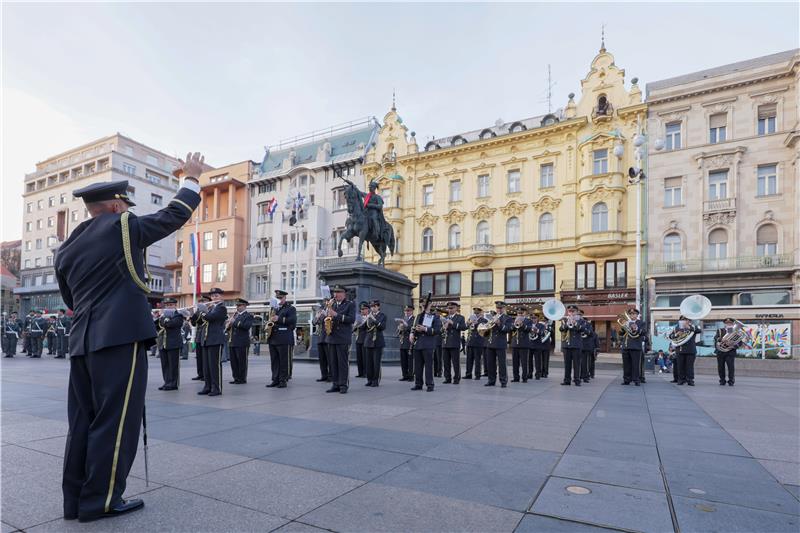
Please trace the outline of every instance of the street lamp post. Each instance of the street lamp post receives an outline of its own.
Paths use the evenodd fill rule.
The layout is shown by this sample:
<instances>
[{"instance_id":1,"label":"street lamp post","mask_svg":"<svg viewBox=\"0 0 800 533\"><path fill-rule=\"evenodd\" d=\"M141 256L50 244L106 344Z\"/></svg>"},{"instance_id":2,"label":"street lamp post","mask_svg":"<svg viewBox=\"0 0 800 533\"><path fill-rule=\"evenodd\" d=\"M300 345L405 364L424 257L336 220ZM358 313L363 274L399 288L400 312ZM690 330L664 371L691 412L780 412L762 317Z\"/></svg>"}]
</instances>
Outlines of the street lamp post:
<instances>
[{"instance_id":1,"label":"street lamp post","mask_svg":"<svg viewBox=\"0 0 800 533\"><path fill-rule=\"evenodd\" d=\"M641 122L637 117L637 132L633 139L633 143L635 147L635 166L629 169L629 183L636 185L636 235L635 270L635 286L636 308L641 310L641 298L642 294L641 287L641 194L642 180L646 178L642 167L643 153L646 148L646 136L642 133Z\"/></svg>"},{"instance_id":2,"label":"street lamp post","mask_svg":"<svg viewBox=\"0 0 800 533\"><path fill-rule=\"evenodd\" d=\"M292 287L293 305L296 305L297 299L297 289L299 285L299 267L298 252L300 235L300 231L305 226L301 224L297 224L298 219L308 208L310 204L307 196L300 189L292 189L287 197L285 205L287 212L289 212L289 225L295 229L293 268L294 275L292 278Z\"/></svg>"}]
</instances>

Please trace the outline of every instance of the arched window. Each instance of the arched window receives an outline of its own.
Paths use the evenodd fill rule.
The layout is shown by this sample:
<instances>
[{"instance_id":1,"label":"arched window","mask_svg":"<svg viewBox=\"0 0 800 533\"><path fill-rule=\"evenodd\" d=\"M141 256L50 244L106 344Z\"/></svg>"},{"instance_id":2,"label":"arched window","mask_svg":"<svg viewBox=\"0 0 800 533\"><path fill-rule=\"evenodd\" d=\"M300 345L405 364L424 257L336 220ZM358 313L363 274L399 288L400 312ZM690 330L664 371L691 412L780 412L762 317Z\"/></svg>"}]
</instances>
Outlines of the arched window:
<instances>
[{"instance_id":1,"label":"arched window","mask_svg":"<svg viewBox=\"0 0 800 533\"><path fill-rule=\"evenodd\" d=\"M457 249L461 247L461 230L459 225L454 224L449 227L448 233L448 249Z\"/></svg>"},{"instance_id":2,"label":"arched window","mask_svg":"<svg viewBox=\"0 0 800 533\"><path fill-rule=\"evenodd\" d=\"M465 138L459 135L456 136L451 139L451 145L454 146L465 144L467 142Z\"/></svg>"},{"instance_id":3,"label":"arched window","mask_svg":"<svg viewBox=\"0 0 800 533\"><path fill-rule=\"evenodd\" d=\"M430 141L430 142L426 144L425 150L427 151L431 151L435 150L439 148L439 145L434 142L435 141Z\"/></svg>"},{"instance_id":4,"label":"arched window","mask_svg":"<svg viewBox=\"0 0 800 533\"><path fill-rule=\"evenodd\" d=\"M482 131L481 132L479 136L480 140L491 138L496 136L496 135L492 130L487 128Z\"/></svg>"},{"instance_id":5,"label":"arched window","mask_svg":"<svg viewBox=\"0 0 800 533\"><path fill-rule=\"evenodd\" d=\"M553 217L551 213L545 213L540 216L539 221L539 240L550 240L554 239L554 221Z\"/></svg>"},{"instance_id":6,"label":"arched window","mask_svg":"<svg viewBox=\"0 0 800 533\"><path fill-rule=\"evenodd\" d=\"M599 202L592 207L592 232L603 232L608 231L608 209L606 204L602 202Z\"/></svg>"},{"instance_id":7,"label":"arched window","mask_svg":"<svg viewBox=\"0 0 800 533\"><path fill-rule=\"evenodd\" d=\"M760 257L764 257L778 254L777 253L778 233L777 228L774 224L764 224L757 229L757 255Z\"/></svg>"},{"instance_id":8,"label":"arched window","mask_svg":"<svg viewBox=\"0 0 800 533\"><path fill-rule=\"evenodd\" d=\"M670 262L681 260L682 250L682 242L680 235L676 233L670 233L663 238L663 261Z\"/></svg>"},{"instance_id":9,"label":"arched window","mask_svg":"<svg viewBox=\"0 0 800 533\"><path fill-rule=\"evenodd\" d=\"M527 129L523 123L519 122L515 122L509 127L509 131L512 133L517 132L524 131Z\"/></svg>"},{"instance_id":10,"label":"arched window","mask_svg":"<svg viewBox=\"0 0 800 533\"><path fill-rule=\"evenodd\" d=\"M489 225L487 221L482 221L478 223L476 233L476 244L489 244L490 234L489 229Z\"/></svg>"},{"instance_id":11,"label":"arched window","mask_svg":"<svg viewBox=\"0 0 800 533\"><path fill-rule=\"evenodd\" d=\"M708 237L708 257L711 259L725 259L727 256L727 246L728 238L727 231L721 228L717 228L710 233Z\"/></svg>"},{"instance_id":12,"label":"arched window","mask_svg":"<svg viewBox=\"0 0 800 533\"><path fill-rule=\"evenodd\" d=\"M432 251L433 247L433 232L431 228L424 228L422 235L422 252L428 252Z\"/></svg>"},{"instance_id":13,"label":"arched window","mask_svg":"<svg viewBox=\"0 0 800 533\"><path fill-rule=\"evenodd\" d=\"M514 244L520 242L520 220L516 217L512 217L507 220L506 227L506 240L507 244Z\"/></svg>"}]
</instances>

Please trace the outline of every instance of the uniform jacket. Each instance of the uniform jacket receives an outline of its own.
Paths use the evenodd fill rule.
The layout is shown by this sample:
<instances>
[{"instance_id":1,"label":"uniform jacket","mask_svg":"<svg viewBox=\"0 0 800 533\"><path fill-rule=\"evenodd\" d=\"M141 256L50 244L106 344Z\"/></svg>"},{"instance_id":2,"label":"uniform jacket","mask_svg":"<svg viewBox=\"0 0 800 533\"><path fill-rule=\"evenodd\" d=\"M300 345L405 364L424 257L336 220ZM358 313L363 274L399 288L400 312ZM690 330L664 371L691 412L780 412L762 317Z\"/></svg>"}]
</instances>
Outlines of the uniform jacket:
<instances>
[{"instance_id":1,"label":"uniform jacket","mask_svg":"<svg viewBox=\"0 0 800 533\"><path fill-rule=\"evenodd\" d=\"M414 332L415 341L413 347L414 350L434 350L436 347L436 338L441 339L441 326L442 326L440 317L434 312L431 326L427 327L425 332ZM425 318L425 314L419 319L419 324L422 325Z\"/></svg>"},{"instance_id":2,"label":"uniform jacket","mask_svg":"<svg viewBox=\"0 0 800 533\"><path fill-rule=\"evenodd\" d=\"M204 346L205 331L207 323L201 318L199 309L193 313L190 319L191 324L195 327L195 337L194 339L196 346Z\"/></svg>"},{"instance_id":3,"label":"uniform jacket","mask_svg":"<svg viewBox=\"0 0 800 533\"><path fill-rule=\"evenodd\" d=\"M480 335L477 330L478 325L483 324L489 321L485 317L481 315L473 324L468 327L467 347L476 347L481 348L485 347L486 343L486 338Z\"/></svg>"},{"instance_id":4,"label":"uniform jacket","mask_svg":"<svg viewBox=\"0 0 800 533\"><path fill-rule=\"evenodd\" d=\"M451 318L452 324L446 329L446 333L443 342L443 348L452 348L461 349L461 332L468 329L466 323L464 316L460 314L456 314Z\"/></svg>"},{"instance_id":5,"label":"uniform jacket","mask_svg":"<svg viewBox=\"0 0 800 533\"><path fill-rule=\"evenodd\" d=\"M334 301L332 308L337 314L333 319L333 327L331 335L328 338L328 344L339 345L350 345L352 341L352 326L355 321L356 306L352 301L345 300L340 303ZM365 347L368 339L365 339Z\"/></svg>"},{"instance_id":6,"label":"uniform jacket","mask_svg":"<svg viewBox=\"0 0 800 533\"><path fill-rule=\"evenodd\" d=\"M36 318L35 316L30 323L30 336L34 338L42 337L49 328L49 324L48 320L42 317Z\"/></svg>"},{"instance_id":7,"label":"uniform jacket","mask_svg":"<svg viewBox=\"0 0 800 533\"><path fill-rule=\"evenodd\" d=\"M280 306L275 313L274 325L268 343L270 345L286 345L293 346L295 343L294 335L297 319L296 310L294 306L286 302Z\"/></svg>"},{"instance_id":8,"label":"uniform jacket","mask_svg":"<svg viewBox=\"0 0 800 533\"><path fill-rule=\"evenodd\" d=\"M71 327L72 320L65 315L64 317L57 316L55 320L55 329L57 334L69 335Z\"/></svg>"},{"instance_id":9,"label":"uniform jacket","mask_svg":"<svg viewBox=\"0 0 800 533\"><path fill-rule=\"evenodd\" d=\"M184 317L177 311L170 317L163 315L159 318L159 327L165 330L164 340L159 344L159 348L170 350L179 349L181 348L183 343L182 334L182 328L184 321Z\"/></svg>"},{"instance_id":10,"label":"uniform jacket","mask_svg":"<svg viewBox=\"0 0 800 533\"><path fill-rule=\"evenodd\" d=\"M508 345L508 334L513 328L513 323L514 319L504 313L492 328L486 347L488 348L505 350Z\"/></svg>"},{"instance_id":11,"label":"uniform jacket","mask_svg":"<svg viewBox=\"0 0 800 533\"><path fill-rule=\"evenodd\" d=\"M696 346L696 334L701 333L701 329L693 324L689 324L689 328L693 330L694 333L687 342L680 346L676 347L676 354L681 355L681 354L696 355L697 351ZM673 334L678 330L677 326L673 330Z\"/></svg>"},{"instance_id":12,"label":"uniform jacket","mask_svg":"<svg viewBox=\"0 0 800 533\"><path fill-rule=\"evenodd\" d=\"M361 319L360 325L356 327L356 344L364 344L366 339L366 326L365 317L361 316L359 312L359 314L356 318L356 322Z\"/></svg>"},{"instance_id":13,"label":"uniform jacket","mask_svg":"<svg viewBox=\"0 0 800 533\"><path fill-rule=\"evenodd\" d=\"M254 320L254 316L246 310L236 315L231 324L230 346L235 347L249 347L250 343L250 335Z\"/></svg>"},{"instance_id":14,"label":"uniform jacket","mask_svg":"<svg viewBox=\"0 0 800 533\"><path fill-rule=\"evenodd\" d=\"M2 328L2 333L10 338L18 338L23 326L21 320L13 320L9 318L4 318Z\"/></svg>"},{"instance_id":15,"label":"uniform jacket","mask_svg":"<svg viewBox=\"0 0 800 533\"><path fill-rule=\"evenodd\" d=\"M637 328L640 333L637 337L632 337L625 334L624 329L621 333L621 343L622 349L643 351L647 333L645 323L640 320L636 320L635 323Z\"/></svg>"},{"instance_id":16,"label":"uniform jacket","mask_svg":"<svg viewBox=\"0 0 800 533\"><path fill-rule=\"evenodd\" d=\"M522 321L521 327L517 328L513 327L514 322L512 322L512 327L511 344L512 348L530 348L532 344L529 334L533 327L533 323L531 319L526 316Z\"/></svg>"},{"instance_id":17,"label":"uniform jacket","mask_svg":"<svg viewBox=\"0 0 800 533\"><path fill-rule=\"evenodd\" d=\"M736 353L738 347L742 346L743 342L736 343L735 348L732 350L725 352L720 351L716 346L719 341L728 333L727 329L723 327L723 328L718 329L715 335L714 340L715 351L719 354L723 354Z\"/></svg>"},{"instance_id":18,"label":"uniform jacket","mask_svg":"<svg viewBox=\"0 0 800 533\"><path fill-rule=\"evenodd\" d=\"M378 312L371 321L374 329L371 331L367 327L365 339L364 347L369 348L381 348L385 347L384 331L386 327L387 318L384 312Z\"/></svg>"},{"instance_id":19,"label":"uniform jacket","mask_svg":"<svg viewBox=\"0 0 800 533\"><path fill-rule=\"evenodd\" d=\"M594 339L595 333L592 325L590 321L586 320L586 325L584 333L581 335L582 341L582 350L585 352L593 352L595 343Z\"/></svg>"},{"instance_id":20,"label":"uniform jacket","mask_svg":"<svg viewBox=\"0 0 800 533\"><path fill-rule=\"evenodd\" d=\"M146 293L133 281L125 260L121 227L121 215L112 213L91 218L81 223L58 249L55 259L55 273L63 301L74 313L69 345L70 356L79 356L113 346L141 342L147 347L153 345L156 334ZM190 217L200 201L200 195L183 186L166 207L151 215L129 217L130 243L133 267L140 279L144 280L144 249L181 228ZM119 321L119 311L125 309L125 321Z\"/></svg>"},{"instance_id":21,"label":"uniform jacket","mask_svg":"<svg viewBox=\"0 0 800 533\"><path fill-rule=\"evenodd\" d=\"M322 344L327 343L327 336L324 325L324 316L318 316L320 317L315 317L313 323L317 326L318 344Z\"/></svg>"},{"instance_id":22,"label":"uniform jacket","mask_svg":"<svg viewBox=\"0 0 800 533\"><path fill-rule=\"evenodd\" d=\"M411 349L410 335L411 329L413 325L415 317L413 315L407 319L404 315L403 318L406 324L406 329L400 333L399 338L399 349Z\"/></svg>"},{"instance_id":23,"label":"uniform jacket","mask_svg":"<svg viewBox=\"0 0 800 533\"><path fill-rule=\"evenodd\" d=\"M224 329L225 323L228 317L226 306L221 301L217 304L209 305L209 310L201 313L201 318L207 323L204 340L204 346L210 346L223 345L226 340Z\"/></svg>"},{"instance_id":24,"label":"uniform jacket","mask_svg":"<svg viewBox=\"0 0 800 533\"><path fill-rule=\"evenodd\" d=\"M580 318L575 321L574 327L567 327L565 319L559 327L559 329L564 335L562 342L562 348L578 349L583 350L583 341L581 334L585 332L587 327L587 322Z\"/></svg>"}]
</instances>

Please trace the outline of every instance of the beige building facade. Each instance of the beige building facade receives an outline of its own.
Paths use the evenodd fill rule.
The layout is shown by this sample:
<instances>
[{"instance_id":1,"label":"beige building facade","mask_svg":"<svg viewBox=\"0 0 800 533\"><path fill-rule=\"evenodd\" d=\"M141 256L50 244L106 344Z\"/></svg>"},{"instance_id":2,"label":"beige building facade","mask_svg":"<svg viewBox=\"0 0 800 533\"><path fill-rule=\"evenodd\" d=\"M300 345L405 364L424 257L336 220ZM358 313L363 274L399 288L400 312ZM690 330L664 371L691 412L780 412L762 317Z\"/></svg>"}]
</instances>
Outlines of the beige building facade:
<instances>
[{"instance_id":1,"label":"beige building facade","mask_svg":"<svg viewBox=\"0 0 800 533\"><path fill-rule=\"evenodd\" d=\"M649 114L648 241L648 281L651 318L661 332L677 319L679 302L688 294L700 293L712 300L713 308L704 323L707 352L711 350L713 331L724 317L731 316L755 328L765 322L783 339L783 345L800 343L800 187L798 115L800 51L792 50L648 84L647 97Z\"/></svg>"}]
</instances>

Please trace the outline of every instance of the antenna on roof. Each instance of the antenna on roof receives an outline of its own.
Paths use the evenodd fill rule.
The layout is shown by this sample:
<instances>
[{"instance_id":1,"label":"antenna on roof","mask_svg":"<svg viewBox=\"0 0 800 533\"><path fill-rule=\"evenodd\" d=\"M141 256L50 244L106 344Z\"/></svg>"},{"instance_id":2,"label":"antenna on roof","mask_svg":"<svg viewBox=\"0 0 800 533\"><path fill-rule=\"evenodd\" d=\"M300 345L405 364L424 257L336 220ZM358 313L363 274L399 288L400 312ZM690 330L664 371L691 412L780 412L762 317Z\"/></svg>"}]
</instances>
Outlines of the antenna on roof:
<instances>
[{"instance_id":1,"label":"antenna on roof","mask_svg":"<svg viewBox=\"0 0 800 533\"><path fill-rule=\"evenodd\" d=\"M552 65L548 64L547 69L547 81L546 94L543 100L547 102L547 110L548 114L552 113L552 88L557 84L552 81L551 70L551 66Z\"/></svg>"},{"instance_id":2,"label":"antenna on roof","mask_svg":"<svg viewBox=\"0 0 800 533\"><path fill-rule=\"evenodd\" d=\"M604 36L604 29L606 24L604 22L601 26L601 46L600 51L601 53L606 52Z\"/></svg>"},{"instance_id":3,"label":"antenna on roof","mask_svg":"<svg viewBox=\"0 0 800 533\"><path fill-rule=\"evenodd\" d=\"M391 110L394 111L396 111L396 98L395 89L393 88L392 102L392 106Z\"/></svg>"}]
</instances>

